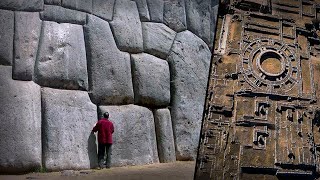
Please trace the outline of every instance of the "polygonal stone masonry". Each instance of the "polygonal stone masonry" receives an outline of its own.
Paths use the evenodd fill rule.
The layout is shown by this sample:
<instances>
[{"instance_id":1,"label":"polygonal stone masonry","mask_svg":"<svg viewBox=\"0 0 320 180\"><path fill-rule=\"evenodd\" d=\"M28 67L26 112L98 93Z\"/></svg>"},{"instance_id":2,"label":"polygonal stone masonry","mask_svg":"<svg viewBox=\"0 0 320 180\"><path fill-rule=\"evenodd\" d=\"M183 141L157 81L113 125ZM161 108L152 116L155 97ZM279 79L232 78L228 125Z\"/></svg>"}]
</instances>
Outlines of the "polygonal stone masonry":
<instances>
[{"instance_id":1,"label":"polygonal stone masonry","mask_svg":"<svg viewBox=\"0 0 320 180\"><path fill-rule=\"evenodd\" d=\"M92 0L92 13L97 16L105 20L110 21L113 19L113 12L115 0Z\"/></svg>"},{"instance_id":2,"label":"polygonal stone masonry","mask_svg":"<svg viewBox=\"0 0 320 180\"><path fill-rule=\"evenodd\" d=\"M133 0L136 2L138 9L140 17L140 20L143 21L149 21L150 19L149 11L148 8L147 1L145 0Z\"/></svg>"},{"instance_id":3,"label":"polygonal stone masonry","mask_svg":"<svg viewBox=\"0 0 320 180\"><path fill-rule=\"evenodd\" d=\"M115 129L113 135L113 140L111 160L111 166L141 165L148 164L157 163L159 162L154 122L152 111L144 107L139 106L135 105L125 105L123 106L99 106L99 110L100 114L105 112L109 112L110 117L108 118L113 122Z\"/></svg>"},{"instance_id":4,"label":"polygonal stone masonry","mask_svg":"<svg viewBox=\"0 0 320 180\"><path fill-rule=\"evenodd\" d=\"M97 108L91 101L87 92L81 91L60 90L48 88L42 88L42 103L43 125L42 129L43 159L44 166L47 170L52 171L67 169L87 169L97 167L97 152L96 139L95 135L90 132L97 121Z\"/></svg>"},{"instance_id":5,"label":"polygonal stone masonry","mask_svg":"<svg viewBox=\"0 0 320 180\"><path fill-rule=\"evenodd\" d=\"M62 6L67 8L76 10L80 11L84 11L90 13L92 12L92 0L61 0L62 2Z\"/></svg>"},{"instance_id":6,"label":"polygonal stone masonry","mask_svg":"<svg viewBox=\"0 0 320 180\"><path fill-rule=\"evenodd\" d=\"M1 98L0 112L0 173L22 173L35 170L40 169L41 165L41 100L40 87L32 81L18 81L12 80L12 67L8 66L0 66L0 100Z\"/></svg>"},{"instance_id":7,"label":"polygonal stone masonry","mask_svg":"<svg viewBox=\"0 0 320 180\"><path fill-rule=\"evenodd\" d=\"M7 9L17 11L40 11L43 9L44 1L45 0L1 0L0 3L0 8L3 9Z\"/></svg>"},{"instance_id":8,"label":"polygonal stone masonry","mask_svg":"<svg viewBox=\"0 0 320 180\"><path fill-rule=\"evenodd\" d=\"M43 26L38 55L35 70L35 76L36 82L42 86L58 88L65 89L79 89L86 90L88 86L87 67L85 45L84 40L83 29L81 25L71 24L59 24L55 22L43 21Z\"/></svg>"},{"instance_id":9,"label":"polygonal stone masonry","mask_svg":"<svg viewBox=\"0 0 320 180\"><path fill-rule=\"evenodd\" d=\"M12 11L4 10L0 10L0 56L0 65L12 65L13 53L13 47L14 29L14 12ZM0 4L2 2L1 0Z\"/></svg>"},{"instance_id":10,"label":"polygonal stone masonry","mask_svg":"<svg viewBox=\"0 0 320 180\"><path fill-rule=\"evenodd\" d=\"M86 22L86 13L84 12L79 11L66 8L60 6L52 5L45 5L44 7L44 11L41 12L41 19L47 21L53 21L61 23L68 23L79 24L84 25Z\"/></svg>"},{"instance_id":11,"label":"polygonal stone masonry","mask_svg":"<svg viewBox=\"0 0 320 180\"><path fill-rule=\"evenodd\" d=\"M147 3L150 16L150 20L153 22L163 22L163 18L164 4L164 0L147 0Z\"/></svg>"},{"instance_id":12,"label":"polygonal stone masonry","mask_svg":"<svg viewBox=\"0 0 320 180\"><path fill-rule=\"evenodd\" d=\"M131 54L132 61L132 65L133 81L135 96L135 103L140 105L152 107L159 107L168 106L170 102L170 76L169 67L167 61L163 60L151 55L144 53L139 54Z\"/></svg>"},{"instance_id":13,"label":"polygonal stone masonry","mask_svg":"<svg viewBox=\"0 0 320 180\"><path fill-rule=\"evenodd\" d=\"M164 0L164 4L163 21L166 25L177 32L179 32L185 30L187 27L186 18L185 5L185 1L183 0Z\"/></svg>"}]
</instances>

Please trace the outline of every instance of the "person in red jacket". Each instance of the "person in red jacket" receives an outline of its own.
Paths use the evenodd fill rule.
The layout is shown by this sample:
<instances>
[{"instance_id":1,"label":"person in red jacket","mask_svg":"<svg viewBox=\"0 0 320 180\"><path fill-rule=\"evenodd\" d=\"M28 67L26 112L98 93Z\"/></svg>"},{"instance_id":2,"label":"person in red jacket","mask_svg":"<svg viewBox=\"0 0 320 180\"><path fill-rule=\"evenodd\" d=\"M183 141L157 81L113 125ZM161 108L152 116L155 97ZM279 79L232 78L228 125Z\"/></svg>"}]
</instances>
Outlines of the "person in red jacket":
<instances>
[{"instance_id":1,"label":"person in red jacket","mask_svg":"<svg viewBox=\"0 0 320 180\"><path fill-rule=\"evenodd\" d=\"M113 142L112 141L112 134L114 131L114 127L112 122L107 118L109 118L109 114L110 113L106 112L103 114L103 118L99 119L95 126L93 127L92 132L97 132L98 130L98 158L99 168L105 168L103 167L110 168L111 158L111 147ZM105 156L105 151L106 153L106 159Z\"/></svg>"}]
</instances>

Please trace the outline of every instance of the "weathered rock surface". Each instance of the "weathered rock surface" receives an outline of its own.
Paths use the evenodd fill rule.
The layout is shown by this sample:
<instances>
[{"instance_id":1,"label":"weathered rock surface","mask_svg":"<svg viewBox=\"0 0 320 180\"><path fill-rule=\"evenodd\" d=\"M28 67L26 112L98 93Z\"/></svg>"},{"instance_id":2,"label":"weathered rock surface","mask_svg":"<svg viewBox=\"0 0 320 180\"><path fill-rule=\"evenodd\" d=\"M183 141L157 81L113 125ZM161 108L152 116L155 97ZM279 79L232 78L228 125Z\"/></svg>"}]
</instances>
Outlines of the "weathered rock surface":
<instances>
[{"instance_id":1,"label":"weathered rock surface","mask_svg":"<svg viewBox=\"0 0 320 180\"><path fill-rule=\"evenodd\" d=\"M111 27L113 31L117 46L121 51L126 51L131 53L135 53L142 52L143 50L143 42L141 22L140 23L139 13L135 2L133 1L121 0L117 0L115 3L113 21L110 22Z\"/></svg>"},{"instance_id":2,"label":"weathered rock surface","mask_svg":"<svg viewBox=\"0 0 320 180\"><path fill-rule=\"evenodd\" d=\"M69 23L80 24L82 25L86 23L86 13L79 11L65 8L60 6L50 5L45 5L44 7L44 11L40 13L41 15L41 19L47 21L53 21L61 23Z\"/></svg>"},{"instance_id":3,"label":"weathered rock surface","mask_svg":"<svg viewBox=\"0 0 320 180\"><path fill-rule=\"evenodd\" d=\"M211 32L211 0L204 0L200 1L190 0L186 0L185 2L186 6L187 28L203 40L208 44L210 43Z\"/></svg>"},{"instance_id":4,"label":"weathered rock surface","mask_svg":"<svg viewBox=\"0 0 320 180\"><path fill-rule=\"evenodd\" d=\"M165 106L169 105L170 101L170 74L168 62L151 55L144 53L139 54L131 54L132 59L132 63L133 81L135 97L135 103L141 105L154 107Z\"/></svg>"},{"instance_id":5,"label":"weathered rock surface","mask_svg":"<svg viewBox=\"0 0 320 180\"><path fill-rule=\"evenodd\" d=\"M15 25L14 48L14 52L13 75L13 79L22 80L32 80L34 72L34 67L37 54L39 40L41 28L41 21L39 17L39 12L21 12L17 11L15 14Z\"/></svg>"},{"instance_id":6,"label":"weathered rock surface","mask_svg":"<svg viewBox=\"0 0 320 180\"><path fill-rule=\"evenodd\" d=\"M122 52L118 49L115 42L108 22L94 16L89 15L87 24L84 28L85 32L86 44L88 61L89 79L90 79L89 88L92 100L96 104L107 105L114 104L128 104L133 103L133 97L134 97L132 81L130 60L130 56L128 53Z\"/></svg>"},{"instance_id":7,"label":"weathered rock surface","mask_svg":"<svg viewBox=\"0 0 320 180\"><path fill-rule=\"evenodd\" d=\"M163 14L164 23L172 29L178 32L185 30L186 30L187 26L186 21L185 2L184 0L164 0L164 16Z\"/></svg>"},{"instance_id":8,"label":"weathered rock surface","mask_svg":"<svg viewBox=\"0 0 320 180\"><path fill-rule=\"evenodd\" d=\"M62 6L68 8L76 10L83 11L91 13L92 11L92 0L62 0Z\"/></svg>"},{"instance_id":9,"label":"weathered rock surface","mask_svg":"<svg viewBox=\"0 0 320 180\"><path fill-rule=\"evenodd\" d=\"M44 0L45 5L46 4L55 5L61 5L61 0Z\"/></svg>"},{"instance_id":10,"label":"weathered rock surface","mask_svg":"<svg viewBox=\"0 0 320 180\"><path fill-rule=\"evenodd\" d=\"M66 169L88 169L97 166L97 156L96 137L90 132L97 121L97 107L91 102L87 92L81 91L60 90L48 88L42 88L43 130L43 160L45 168L51 171Z\"/></svg>"},{"instance_id":11,"label":"weathered rock surface","mask_svg":"<svg viewBox=\"0 0 320 180\"><path fill-rule=\"evenodd\" d=\"M14 29L14 12L5 10L0 10L0 65L12 65L13 53L13 47ZM1 0L0 3L2 2L3 3Z\"/></svg>"},{"instance_id":12,"label":"weathered rock surface","mask_svg":"<svg viewBox=\"0 0 320 180\"><path fill-rule=\"evenodd\" d=\"M115 130L113 134L113 141L111 161L111 166L141 165L146 164L157 163L159 162L157 150L156 137L155 131L154 120L152 112L147 108L134 105L125 105L123 106L100 106L99 109L100 113L105 111L109 112L110 116L110 120L114 123Z\"/></svg>"},{"instance_id":13,"label":"weathered rock surface","mask_svg":"<svg viewBox=\"0 0 320 180\"><path fill-rule=\"evenodd\" d=\"M211 53L204 41L189 31L184 31L177 34L170 53L167 59L170 65L171 70L172 90L171 115L173 123L173 127L175 136L176 150L177 160L185 160L190 159L194 160L196 157L197 147L199 139L203 109L209 70Z\"/></svg>"},{"instance_id":14,"label":"weathered rock surface","mask_svg":"<svg viewBox=\"0 0 320 180\"><path fill-rule=\"evenodd\" d=\"M1 98L0 114L0 173L21 173L41 168L41 100L40 87L33 82L18 81L12 80L12 68L8 66L0 66L0 100Z\"/></svg>"},{"instance_id":15,"label":"weathered rock surface","mask_svg":"<svg viewBox=\"0 0 320 180\"><path fill-rule=\"evenodd\" d=\"M154 115L156 131L157 144L159 157L160 162L163 163L173 162L176 161L175 148L173 132L171 118L169 109L158 109L154 111Z\"/></svg>"},{"instance_id":16,"label":"weathered rock surface","mask_svg":"<svg viewBox=\"0 0 320 180\"><path fill-rule=\"evenodd\" d=\"M36 82L41 85L50 87L70 89L87 89L88 85L87 68L85 45L84 40L83 29L81 25L69 24L59 24L55 22L44 21L39 50L38 56L36 64L36 70L35 74Z\"/></svg>"},{"instance_id":17,"label":"weathered rock surface","mask_svg":"<svg viewBox=\"0 0 320 180\"><path fill-rule=\"evenodd\" d=\"M115 0L92 0L93 11L92 9L93 14L105 20L110 21L113 19L113 12Z\"/></svg>"},{"instance_id":18,"label":"weathered rock surface","mask_svg":"<svg viewBox=\"0 0 320 180\"><path fill-rule=\"evenodd\" d=\"M143 21L149 21L150 19L149 11L148 8L147 1L145 0L133 0L136 2L138 9L140 17L140 20Z\"/></svg>"},{"instance_id":19,"label":"weathered rock surface","mask_svg":"<svg viewBox=\"0 0 320 180\"><path fill-rule=\"evenodd\" d=\"M163 16L164 4L164 0L147 0L148 10L149 8L150 20L153 22L163 22Z\"/></svg>"},{"instance_id":20,"label":"weathered rock surface","mask_svg":"<svg viewBox=\"0 0 320 180\"><path fill-rule=\"evenodd\" d=\"M219 0L213 0L211 6L212 6L211 9L211 33L209 46L211 50L212 49L214 45L214 42L216 30L216 23L218 16Z\"/></svg>"},{"instance_id":21,"label":"weathered rock surface","mask_svg":"<svg viewBox=\"0 0 320 180\"><path fill-rule=\"evenodd\" d=\"M4 9L8 9L18 11L40 11L43 9L44 1L45 0L1 0L0 3L0 8Z\"/></svg>"},{"instance_id":22,"label":"weathered rock surface","mask_svg":"<svg viewBox=\"0 0 320 180\"><path fill-rule=\"evenodd\" d=\"M150 54L154 55L161 58L166 59L167 56L169 52L175 37L176 34L177 33L165 25L161 23L145 22L142 23L143 34L143 38L144 50Z\"/></svg>"}]
</instances>

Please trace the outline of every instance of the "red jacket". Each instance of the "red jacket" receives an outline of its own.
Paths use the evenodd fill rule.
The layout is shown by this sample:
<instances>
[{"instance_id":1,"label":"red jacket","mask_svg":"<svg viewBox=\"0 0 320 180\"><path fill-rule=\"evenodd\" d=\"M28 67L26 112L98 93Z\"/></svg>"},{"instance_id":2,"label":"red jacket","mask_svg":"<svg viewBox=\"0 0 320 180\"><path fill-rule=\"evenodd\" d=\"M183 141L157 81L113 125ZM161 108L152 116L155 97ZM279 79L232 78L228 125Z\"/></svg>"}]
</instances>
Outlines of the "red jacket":
<instances>
[{"instance_id":1,"label":"red jacket","mask_svg":"<svg viewBox=\"0 0 320 180\"><path fill-rule=\"evenodd\" d=\"M92 131L95 132L99 131L98 132L98 142L102 144L106 144L107 143L112 144L112 134L114 131L114 127L112 122L107 119L103 118L96 123L96 124Z\"/></svg>"}]
</instances>

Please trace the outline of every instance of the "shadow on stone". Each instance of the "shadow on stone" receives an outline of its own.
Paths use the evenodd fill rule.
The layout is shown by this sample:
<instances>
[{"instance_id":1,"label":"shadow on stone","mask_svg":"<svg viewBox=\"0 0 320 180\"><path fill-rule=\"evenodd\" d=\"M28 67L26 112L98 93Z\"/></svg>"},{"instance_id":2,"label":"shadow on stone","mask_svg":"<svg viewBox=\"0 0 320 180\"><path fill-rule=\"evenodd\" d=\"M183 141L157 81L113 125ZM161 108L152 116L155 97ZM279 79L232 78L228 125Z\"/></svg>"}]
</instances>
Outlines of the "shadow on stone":
<instances>
[{"instance_id":1,"label":"shadow on stone","mask_svg":"<svg viewBox=\"0 0 320 180\"><path fill-rule=\"evenodd\" d=\"M92 132L88 138L88 155L90 163L90 168L96 168L98 165L97 152L96 137Z\"/></svg>"}]
</instances>

